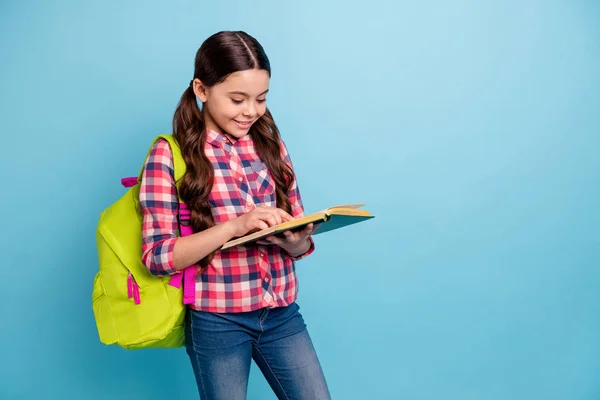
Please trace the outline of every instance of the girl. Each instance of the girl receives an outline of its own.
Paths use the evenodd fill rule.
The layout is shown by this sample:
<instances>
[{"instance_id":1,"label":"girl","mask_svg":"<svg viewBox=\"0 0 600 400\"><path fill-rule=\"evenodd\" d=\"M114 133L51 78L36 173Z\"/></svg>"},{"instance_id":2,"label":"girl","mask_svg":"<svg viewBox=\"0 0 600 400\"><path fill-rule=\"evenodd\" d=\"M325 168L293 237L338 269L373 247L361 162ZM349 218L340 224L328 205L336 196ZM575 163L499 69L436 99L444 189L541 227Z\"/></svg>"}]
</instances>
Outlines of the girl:
<instances>
[{"instance_id":1,"label":"girl","mask_svg":"<svg viewBox=\"0 0 600 400\"><path fill-rule=\"evenodd\" d=\"M167 141L158 141L152 149L144 167L140 192L140 201L143 217L143 262L154 275L161 276L175 273L191 265L198 265L194 302L187 313L186 328L186 347L202 399L245 399L251 359L255 361L279 399L330 399L327 384L296 301L298 286L294 262L310 254L315 249L311 237L313 225L300 232L285 232L284 238L272 237L256 244L217 251L225 242L254 230L263 229L303 215L303 207L289 155L266 104L271 70L268 58L258 41L244 32L220 32L206 39L196 54L194 78L183 94L173 119L173 130L187 168L179 188L179 198L191 209L191 225L195 234L177 238L179 201L173 174L173 157Z\"/></svg>"}]
</instances>

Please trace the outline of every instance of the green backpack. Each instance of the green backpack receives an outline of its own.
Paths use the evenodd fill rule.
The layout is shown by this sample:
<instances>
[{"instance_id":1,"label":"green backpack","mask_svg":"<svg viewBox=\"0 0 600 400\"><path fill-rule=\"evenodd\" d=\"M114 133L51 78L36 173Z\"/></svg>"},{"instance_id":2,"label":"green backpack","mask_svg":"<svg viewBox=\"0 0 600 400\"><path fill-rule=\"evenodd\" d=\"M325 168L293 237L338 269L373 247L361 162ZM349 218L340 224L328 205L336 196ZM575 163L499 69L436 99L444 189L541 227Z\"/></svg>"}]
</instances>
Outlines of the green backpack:
<instances>
[{"instance_id":1,"label":"green backpack","mask_svg":"<svg viewBox=\"0 0 600 400\"><path fill-rule=\"evenodd\" d=\"M154 348L176 348L184 345L184 328L187 305L194 302L195 267L190 267L175 275L164 277L153 276L142 262L142 216L139 204L141 173L139 177L123 178L121 183L129 188L125 194L101 213L97 228L96 236L99 264L99 271L96 275L93 283L92 304L100 341L108 345L115 344L127 349ZM186 168L177 143L172 135L159 135L153 143L162 138L168 141L173 154L175 182L179 182L185 173ZM190 234L189 213L186 206L180 202L180 235Z\"/></svg>"}]
</instances>

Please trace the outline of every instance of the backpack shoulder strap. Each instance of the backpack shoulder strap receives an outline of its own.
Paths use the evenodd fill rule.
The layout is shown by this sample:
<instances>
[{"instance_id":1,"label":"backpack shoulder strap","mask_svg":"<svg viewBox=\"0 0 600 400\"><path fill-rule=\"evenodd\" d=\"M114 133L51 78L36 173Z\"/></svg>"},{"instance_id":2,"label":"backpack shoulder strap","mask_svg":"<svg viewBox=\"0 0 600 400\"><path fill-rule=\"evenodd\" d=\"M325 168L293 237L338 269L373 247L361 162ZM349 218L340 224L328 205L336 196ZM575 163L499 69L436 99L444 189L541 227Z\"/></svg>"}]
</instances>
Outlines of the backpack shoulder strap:
<instances>
[{"instance_id":1,"label":"backpack shoulder strap","mask_svg":"<svg viewBox=\"0 0 600 400\"><path fill-rule=\"evenodd\" d=\"M172 134L164 134L158 136L155 141L161 138L167 141L171 148L173 158L174 166L174 178L178 185L180 180L182 179L185 174L186 170L186 165L181 153L180 147L176 140Z\"/></svg>"},{"instance_id":2,"label":"backpack shoulder strap","mask_svg":"<svg viewBox=\"0 0 600 400\"><path fill-rule=\"evenodd\" d=\"M180 148L176 140L172 134L161 134L154 139L149 149L145 159L149 156L151 150L155 144L158 140L162 139L166 140L169 144L172 153L174 166L174 178L178 188L180 183L181 178L185 175L186 169L186 165L183 159ZM139 181L141 181L143 170L139 174Z\"/></svg>"}]
</instances>

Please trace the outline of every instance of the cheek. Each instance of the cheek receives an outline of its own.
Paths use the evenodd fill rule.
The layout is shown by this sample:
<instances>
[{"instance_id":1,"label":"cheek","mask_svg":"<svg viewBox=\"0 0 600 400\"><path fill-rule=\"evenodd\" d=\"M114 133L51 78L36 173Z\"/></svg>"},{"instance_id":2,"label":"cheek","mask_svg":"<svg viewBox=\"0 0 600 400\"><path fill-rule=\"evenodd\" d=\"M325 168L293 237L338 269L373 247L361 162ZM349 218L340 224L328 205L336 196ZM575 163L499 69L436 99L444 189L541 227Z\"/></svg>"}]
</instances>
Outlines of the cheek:
<instances>
[{"instance_id":1,"label":"cheek","mask_svg":"<svg viewBox=\"0 0 600 400\"><path fill-rule=\"evenodd\" d=\"M231 101L223 101L218 104L216 109L219 115L218 118L223 121L224 120L228 120L233 119L239 114L239 110L238 110L236 105L231 103Z\"/></svg>"},{"instance_id":2,"label":"cheek","mask_svg":"<svg viewBox=\"0 0 600 400\"><path fill-rule=\"evenodd\" d=\"M263 104L258 104L257 109L257 113L259 118L263 116L266 112L266 103L261 103Z\"/></svg>"}]
</instances>

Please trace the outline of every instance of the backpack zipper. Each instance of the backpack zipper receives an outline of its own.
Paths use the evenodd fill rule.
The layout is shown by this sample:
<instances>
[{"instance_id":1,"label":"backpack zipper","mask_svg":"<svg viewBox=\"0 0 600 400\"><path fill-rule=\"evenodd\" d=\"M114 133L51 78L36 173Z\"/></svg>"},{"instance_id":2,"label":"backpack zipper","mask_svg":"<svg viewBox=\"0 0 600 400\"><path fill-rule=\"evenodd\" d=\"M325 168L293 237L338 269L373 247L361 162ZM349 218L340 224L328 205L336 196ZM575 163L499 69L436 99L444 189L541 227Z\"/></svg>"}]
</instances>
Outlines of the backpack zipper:
<instances>
[{"instance_id":1,"label":"backpack zipper","mask_svg":"<svg viewBox=\"0 0 600 400\"><path fill-rule=\"evenodd\" d=\"M128 279L127 283L128 287L128 298L132 298L133 297L135 305L140 304L140 298L139 287L130 271L128 274Z\"/></svg>"}]
</instances>

